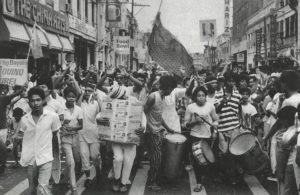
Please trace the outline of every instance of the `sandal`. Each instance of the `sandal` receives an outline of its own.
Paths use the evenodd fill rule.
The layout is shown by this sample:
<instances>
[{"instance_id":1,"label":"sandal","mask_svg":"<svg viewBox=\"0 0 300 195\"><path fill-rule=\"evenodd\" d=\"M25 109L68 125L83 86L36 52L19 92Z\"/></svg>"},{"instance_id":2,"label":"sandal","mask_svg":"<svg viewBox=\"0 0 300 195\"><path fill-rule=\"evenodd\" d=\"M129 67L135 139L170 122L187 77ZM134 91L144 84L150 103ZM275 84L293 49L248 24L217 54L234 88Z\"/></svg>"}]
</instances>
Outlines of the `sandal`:
<instances>
[{"instance_id":1,"label":"sandal","mask_svg":"<svg viewBox=\"0 0 300 195\"><path fill-rule=\"evenodd\" d=\"M202 191L202 187L204 187L200 184L197 184L193 191L195 192L199 192Z\"/></svg>"}]
</instances>

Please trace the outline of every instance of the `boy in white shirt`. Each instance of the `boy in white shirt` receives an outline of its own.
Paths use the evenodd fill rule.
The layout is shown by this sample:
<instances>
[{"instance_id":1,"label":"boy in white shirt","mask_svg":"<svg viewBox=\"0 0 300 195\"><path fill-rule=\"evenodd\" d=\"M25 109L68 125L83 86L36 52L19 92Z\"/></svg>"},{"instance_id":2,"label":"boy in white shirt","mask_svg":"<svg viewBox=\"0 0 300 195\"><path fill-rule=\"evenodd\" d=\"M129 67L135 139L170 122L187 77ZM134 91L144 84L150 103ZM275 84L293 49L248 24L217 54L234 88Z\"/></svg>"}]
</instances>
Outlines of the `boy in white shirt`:
<instances>
[{"instance_id":1,"label":"boy in white shirt","mask_svg":"<svg viewBox=\"0 0 300 195\"><path fill-rule=\"evenodd\" d=\"M35 87L30 89L28 93L29 103L32 111L22 117L21 126L20 131L24 134L23 138L22 149L20 164L25 167L28 167L27 172L28 176L30 193L33 194L37 194L37 190L43 194L50 194L48 187L49 181L51 175L53 156L52 147L52 143L58 143L57 135L57 131L60 129L61 125L59 118L56 114L43 108L43 104L45 100L45 95L43 90Z\"/></svg>"},{"instance_id":2,"label":"boy in white shirt","mask_svg":"<svg viewBox=\"0 0 300 195\"><path fill-rule=\"evenodd\" d=\"M252 118L257 112L256 108L249 102L249 98L251 93L251 90L248 88L241 88L239 91L242 97L241 100L241 107L242 123L244 127L248 128L252 128Z\"/></svg>"}]
</instances>

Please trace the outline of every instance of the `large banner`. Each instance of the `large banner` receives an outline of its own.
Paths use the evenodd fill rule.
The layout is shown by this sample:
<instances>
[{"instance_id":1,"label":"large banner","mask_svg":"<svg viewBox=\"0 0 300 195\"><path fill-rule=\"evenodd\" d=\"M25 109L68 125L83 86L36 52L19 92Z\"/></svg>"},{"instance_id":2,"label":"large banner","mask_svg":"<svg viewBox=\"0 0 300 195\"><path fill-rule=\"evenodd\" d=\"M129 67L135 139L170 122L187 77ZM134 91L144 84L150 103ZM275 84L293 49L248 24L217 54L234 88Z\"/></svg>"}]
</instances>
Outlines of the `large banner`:
<instances>
[{"instance_id":1,"label":"large banner","mask_svg":"<svg viewBox=\"0 0 300 195\"><path fill-rule=\"evenodd\" d=\"M215 39L217 33L216 24L216 20L214 19L212 20L200 20L200 41L203 42L210 41L214 39Z\"/></svg>"},{"instance_id":2,"label":"large banner","mask_svg":"<svg viewBox=\"0 0 300 195\"><path fill-rule=\"evenodd\" d=\"M11 86L18 85L23 86L28 80L28 60L26 59L0 59L0 84L8 85Z\"/></svg>"},{"instance_id":3,"label":"large banner","mask_svg":"<svg viewBox=\"0 0 300 195\"><path fill-rule=\"evenodd\" d=\"M130 98L127 100L120 100L118 99L112 100L108 98L103 100L101 107L101 116L102 120L98 126L98 130L99 134L101 140L105 140L120 143L125 143L138 144L140 143L140 139L138 135L136 135L135 130L142 127L142 117L143 107L142 103Z\"/></svg>"}]
</instances>

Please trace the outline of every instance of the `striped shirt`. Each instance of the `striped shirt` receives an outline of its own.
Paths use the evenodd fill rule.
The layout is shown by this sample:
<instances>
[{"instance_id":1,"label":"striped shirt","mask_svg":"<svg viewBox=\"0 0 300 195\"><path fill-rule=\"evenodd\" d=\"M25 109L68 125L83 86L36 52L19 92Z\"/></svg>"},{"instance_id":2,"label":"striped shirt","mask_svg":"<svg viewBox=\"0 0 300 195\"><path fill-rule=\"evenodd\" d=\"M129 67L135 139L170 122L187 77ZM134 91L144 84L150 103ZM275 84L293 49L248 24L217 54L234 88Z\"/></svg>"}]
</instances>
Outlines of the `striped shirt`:
<instances>
[{"instance_id":1,"label":"striped shirt","mask_svg":"<svg viewBox=\"0 0 300 195\"><path fill-rule=\"evenodd\" d=\"M240 125L239 118L239 106L241 98L241 95L236 91L234 91L232 95L230 101L229 99L226 106L225 104L222 108L220 113L219 114L219 120L218 131L220 131L220 132L232 130L236 128Z\"/></svg>"}]
</instances>

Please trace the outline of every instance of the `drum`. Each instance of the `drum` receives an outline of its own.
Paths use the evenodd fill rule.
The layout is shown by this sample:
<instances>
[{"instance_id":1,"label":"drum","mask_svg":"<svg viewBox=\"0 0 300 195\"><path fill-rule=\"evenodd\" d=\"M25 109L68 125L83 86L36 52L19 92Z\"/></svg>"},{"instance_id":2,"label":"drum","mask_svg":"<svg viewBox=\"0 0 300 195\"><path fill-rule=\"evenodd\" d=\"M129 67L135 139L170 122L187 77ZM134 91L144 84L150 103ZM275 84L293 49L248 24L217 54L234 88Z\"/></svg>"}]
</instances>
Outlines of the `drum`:
<instances>
[{"instance_id":1,"label":"drum","mask_svg":"<svg viewBox=\"0 0 300 195\"><path fill-rule=\"evenodd\" d=\"M210 146L209 145L206 140L201 140L198 142L193 143L192 147L192 151L194 156L197 160L199 164L200 165L204 166L215 162L215 158Z\"/></svg>"},{"instance_id":2,"label":"drum","mask_svg":"<svg viewBox=\"0 0 300 195\"><path fill-rule=\"evenodd\" d=\"M169 179L173 179L177 177L179 172L183 154L184 150L184 144L186 141L186 137L180 134L167 134L165 140L165 145L163 165L164 176Z\"/></svg>"},{"instance_id":3,"label":"drum","mask_svg":"<svg viewBox=\"0 0 300 195\"><path fill-rule=\"evenodd\" d=\"M257 174L264 170L267 166L269 161L269 158L266 152L263 151L256 137L250 132L245 132L240 134L233 138L230 144L229 149L230 153L236 156L237 156L245 170L248 174Z\"/></svg>"}]
</instances>

